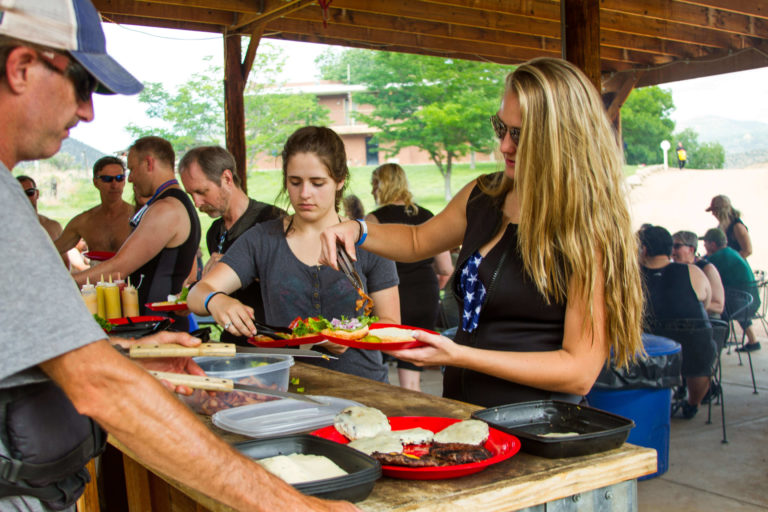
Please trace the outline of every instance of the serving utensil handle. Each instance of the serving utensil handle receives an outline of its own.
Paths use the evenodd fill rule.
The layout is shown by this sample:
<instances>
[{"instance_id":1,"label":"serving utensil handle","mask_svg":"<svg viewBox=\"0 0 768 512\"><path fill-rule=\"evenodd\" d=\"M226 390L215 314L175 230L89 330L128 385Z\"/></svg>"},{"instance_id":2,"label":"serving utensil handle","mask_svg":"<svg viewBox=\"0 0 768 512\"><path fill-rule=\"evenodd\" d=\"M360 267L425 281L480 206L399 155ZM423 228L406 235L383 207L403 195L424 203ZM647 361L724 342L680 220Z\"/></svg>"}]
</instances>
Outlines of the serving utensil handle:
<instances>
[{"instance_id":1,"label":"serving utensil handle","mask_svg":"<svg viewBox=\"0 0 768 512\"><path fill-rule=\"evenodd\" d=\"M232 391L234 386L233 381L229 379L217 378L202 376L155 371L149 371L150 374L159 379L165 380L175 385L183 385L195 389L199 389L219 391Z\"/></svg>"},{"instance_id":2,"label":"serving utensil handle","mask_svg":"<svg viewBox=\"0 0 768 512\"><path fill-rule=\"evenodd\" d=\"M189 347L177 344L146 344L141 343L130 346L129 351L130 357L135 358L177 357L213 356L224 357L234 357L236 353L236 349L234 344L224 343L202 343L198 346L194 347Z\"/></svg>"}]
</instances>

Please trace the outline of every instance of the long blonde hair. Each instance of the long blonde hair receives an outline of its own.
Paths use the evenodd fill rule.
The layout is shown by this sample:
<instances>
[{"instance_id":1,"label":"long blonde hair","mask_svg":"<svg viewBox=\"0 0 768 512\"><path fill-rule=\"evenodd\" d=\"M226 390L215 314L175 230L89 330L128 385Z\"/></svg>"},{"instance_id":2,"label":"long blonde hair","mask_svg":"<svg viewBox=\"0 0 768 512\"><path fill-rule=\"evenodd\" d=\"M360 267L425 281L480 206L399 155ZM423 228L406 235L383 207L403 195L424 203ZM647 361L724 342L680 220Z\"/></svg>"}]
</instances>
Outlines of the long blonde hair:
<instances>
[{"instance_id":1,"label":"long blonde hair","mask_svg":"<svg viewBox=\"0 0 768 512\"><path fill-rule=\"evenodd\" d=\"M395 163L386 163L375 169L372 174L372 179L377 180L378 184L376 191L376 199L378 204L382 206L402 201L405 205L405 210L407 214L412 216L418 214L418 208L414 202L412 193L410 192L406 174L402 167Z\"/></svg>"},{"instance_id":2,"label":"long blonde hair","mask_svg":"<svg viewBox=\"0 0 768 512\"><path fill-rule=\"evenodd\" d=\"M526 272L546 299L565 303L571 278L575 279L575 292L584 294L588 309L583 328L586 332L594 326L593 296L596 277L601 268L605 279L606 331L617 365L624 366L642 352L641 327L643 296L637 254L637 242L633 234L623 181L623 161L613 129L605 113L601 97L583 73L570 63L560 59L540 58L525 63L507 76L505 94L512 93L519 99L522 121L514 179L480 180L483 191L498 197L515 188L519 197L521 214L518 231L518 246Z\"/></svg>"}]
</instances>

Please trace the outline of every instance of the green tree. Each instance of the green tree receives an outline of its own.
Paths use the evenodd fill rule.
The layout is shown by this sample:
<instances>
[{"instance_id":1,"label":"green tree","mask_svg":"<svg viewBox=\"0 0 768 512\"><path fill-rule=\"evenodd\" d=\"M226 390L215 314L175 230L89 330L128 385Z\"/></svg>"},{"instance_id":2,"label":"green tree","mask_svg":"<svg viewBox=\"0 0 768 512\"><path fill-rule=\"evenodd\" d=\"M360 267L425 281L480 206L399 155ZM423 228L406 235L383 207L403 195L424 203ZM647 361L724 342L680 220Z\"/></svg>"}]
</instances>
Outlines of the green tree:
<instances>
[{"instance_id":1,"label":"green tree","mask_svg":"<svg viewBox=\"0 0 768 512\"><path fill-rule=\"evenodd\" d=\"M194 74L174 92L169 92L159 83L147 83L138 100L145 104L147 116L153 121L151 126L128 125L127 130L135 138L150 135L160 136L170 141L177 155L181 155L193 147L213 144L224 145L225 139L223 71L220 66L209 65L205 72ZM244 106L246 122L246 149L249 162L253 162L259 153L274 154L281 149L285 139L296 129L307 124L327 124L328 110L319 105L314 95L293 95L282 93L282 85L276 81L285 61L282 50L267 44L261 44L256 57L244 96Z\"/></svg>"},{"instance_id":2,"label":"green tree","mask_svg":"<svg viewBox=\"0 0 768 512\"><path fill-rule=\"evenodd\" d=\"M693 169L723 169L725 158L725 152L723 147L719 142L703 143L698 142L698 133L690 127L681 132L674 135L674 141L670 147L669 161L673 163L677 163L676 148L678 142L682 142L683 146L686 150L687 160L686 166Z\"/></svg>"},{"instance_id":3,"label":"green tree","mask_svg":"<svg viewBox=\"0 0 768 512\"><path fill-rule=\"evenodd\" d=\"M670 113L674 108L671 91L652 86L633 90L621 109L622 134L626 146L625 157L628 164L655 164L663 162L663 155L660 144L663 139L672 142L672 133L675 126L670 117Z\"/></svg>"},{"instance_id":4,"label":"green tree","mask_svg":"<svg viewBox=\"0 0 768 512\"><path fill-rule=\"evenodd\" d=\"M503 87L503 80L509 69L496 64L423 56L363 50L347 50L339 53L332 50L317 59L323 79L348 81L366 86L366 92L354 94L355 103L371 105L374 110L369 114L355 112L355 118L376 130L373 140L385 154L394 155L405 147L416 147L427 152L443 176L446 200L451 198L450 179L452 166L456 159L473 151L490 152L496 143L489 121L489 116L497 111Z\"/></svg>"}]
</instances>

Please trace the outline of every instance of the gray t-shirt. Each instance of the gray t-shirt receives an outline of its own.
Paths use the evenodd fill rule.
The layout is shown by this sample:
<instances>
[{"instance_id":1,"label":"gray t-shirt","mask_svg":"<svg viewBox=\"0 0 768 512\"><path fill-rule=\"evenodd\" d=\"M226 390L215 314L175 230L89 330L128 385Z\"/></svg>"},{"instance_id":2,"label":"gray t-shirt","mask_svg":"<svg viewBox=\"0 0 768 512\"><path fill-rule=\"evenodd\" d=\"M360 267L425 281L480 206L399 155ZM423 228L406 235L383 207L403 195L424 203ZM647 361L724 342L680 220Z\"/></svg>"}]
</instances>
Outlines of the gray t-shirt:
<instances>
[{"instance_id":1,"label":"gray t-shirt","mask_svg":"<svg viewBox=\"0 0 768 512\"><path fill-rule=\"evenodd\" d=\"M63 263L51 240L40 224L33 208L18 182L4 165L0 163L0 276L0 382L0 389L47 380L37 364L106 337L85 306L77 287ZM0 498L0 510L46 510L39 501L29 498ZM7 448L0 443L0 455L8 455Z\"/></svg>"},{"instance_id":2,"label":"gray t-shirt","mask_svg":"<svg viewBox=\"0 0 768 512\"><path fill-rule=\"evenodd\" d=\"M264 301L266 323L286 326L297 317L322 316L326 318L354 317L364 314L356 309L355 303L359 296L344 274L326 266L309 266L300 261L288 246L283 229L283 219L277 219L256 225L244 233L225 254L221 260L236 272L244 287L259 278ZM381 352L355 349L349 349L335 361L312 360L312 363L335 370L388 383L387 369L382 360ZM358 248L355 267L362 280L366 294L397 286L398 279L394 262Z\"/></svg>"}]
</instances>

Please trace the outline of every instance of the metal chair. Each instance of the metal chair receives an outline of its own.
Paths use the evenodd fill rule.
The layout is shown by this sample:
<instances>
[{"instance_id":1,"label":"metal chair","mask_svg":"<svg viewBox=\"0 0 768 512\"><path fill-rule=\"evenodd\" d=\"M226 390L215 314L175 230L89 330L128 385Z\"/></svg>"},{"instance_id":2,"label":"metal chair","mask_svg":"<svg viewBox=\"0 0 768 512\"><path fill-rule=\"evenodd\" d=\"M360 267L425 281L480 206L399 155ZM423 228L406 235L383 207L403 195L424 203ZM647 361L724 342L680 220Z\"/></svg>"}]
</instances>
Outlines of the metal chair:
<instances>
[{"instance_id":1,"label":"metal chair","mask_svg":"<svg viewBox=\"0 0 768 512\"><path fill-rule=\"evenodd\" d=\"M766 271L762 270L754 270L755 278L755 283L758 290L758 296L761 297L762 302L759 309L753 318L760 320L767 335L768 335L768 280L766 277Z\"/></svg>"},{"instance_id":2,"label":"metal chair","mask_svg":"<svg viewBox=\"0 0 768 512\"><path fill-rule=\"evenodd\" d=\"M746 337L746 332L743 328L740 342L737 338L734 327L736 321L741 322L751 321L754 315L751 306L754 301L754 297L748 292L742 289L726 288L725 293L725 308L730 326L731 335L728 350L730 355L730 346L734 344L743 348ZM753 386L753 394L758 394L754 373L751 352L746 352L748 358ZM739 359L739 365L743 365L741 357L742 352L737 352Z\"/></svg>"},{"instance_id":3,"label":"metal chair","mask_svg":"<svg viewBox=\"0 0 768 512\"><path fill-rule=\"evenodd\" d=\"M722 443L727 443L724 398L724 391L722 377L721 354L724 348L729 335L730 330L729 323L723 320L715 319L711 319L713 338L717 352L717 357L711 380L710 389L708 395L709 399L705 398L708 403L708 411L707 424L711 424L711 414L713 402L716 402L721 408L722 431L723 435Z\"/></svg>"},{"instance_id":4,"label":"metal chair","mask_svg":"<svg viewBox=\"0 0 768 512\"><path fill-rule=\"evenodd\" d=\"M694 375L702 363L702 359L706 360L710 369L715 369L717 361L716 345L713 339L713 328L708 319L676 319L672 320L658 321L648 327L647 332L673 340L679 343L682 349L682 361L681 374L683 378ZM671 411L673 415L687 400L685 390L679 390L675 393Z\"/></svg>"}]
</instances>

